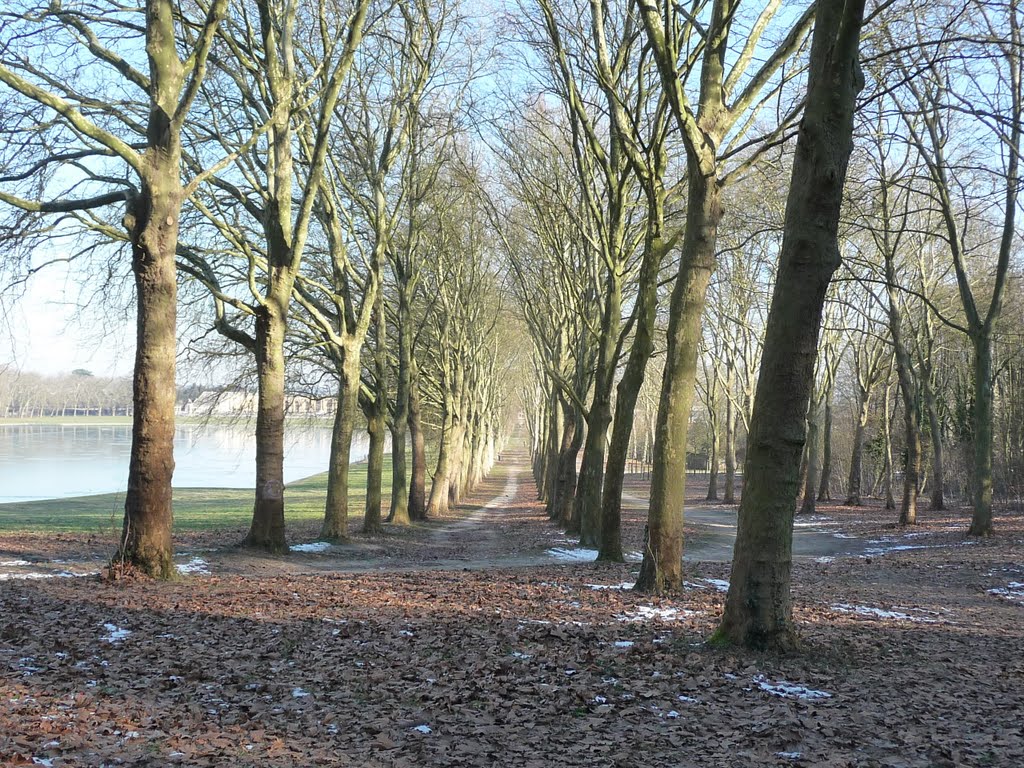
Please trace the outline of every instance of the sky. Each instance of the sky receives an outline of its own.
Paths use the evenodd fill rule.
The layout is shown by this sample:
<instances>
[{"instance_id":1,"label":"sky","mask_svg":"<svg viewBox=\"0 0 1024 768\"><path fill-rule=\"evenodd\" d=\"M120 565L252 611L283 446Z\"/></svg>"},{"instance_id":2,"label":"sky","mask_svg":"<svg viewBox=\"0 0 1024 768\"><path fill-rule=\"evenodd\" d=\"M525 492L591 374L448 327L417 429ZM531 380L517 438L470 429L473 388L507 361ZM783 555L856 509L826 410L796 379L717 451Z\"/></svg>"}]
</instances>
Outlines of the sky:
<instances>
[{"instance_id":1,"label":"sky","mask_svg":"<svg viewBox=\"0 0 1024 768\"><path fill-rule=\"evenodd\" d=\"M80 289L65 265L54 265L34 275L29 281L25 292L16 299L5 297L0 309L0 367L11 365L21 371L55 375L83 368L98 376L119 376L131 374L134 358L134 335L130 319L123 316L123 310L108 311L97 302L79 308Z\"/></svg>"}]
</instances>

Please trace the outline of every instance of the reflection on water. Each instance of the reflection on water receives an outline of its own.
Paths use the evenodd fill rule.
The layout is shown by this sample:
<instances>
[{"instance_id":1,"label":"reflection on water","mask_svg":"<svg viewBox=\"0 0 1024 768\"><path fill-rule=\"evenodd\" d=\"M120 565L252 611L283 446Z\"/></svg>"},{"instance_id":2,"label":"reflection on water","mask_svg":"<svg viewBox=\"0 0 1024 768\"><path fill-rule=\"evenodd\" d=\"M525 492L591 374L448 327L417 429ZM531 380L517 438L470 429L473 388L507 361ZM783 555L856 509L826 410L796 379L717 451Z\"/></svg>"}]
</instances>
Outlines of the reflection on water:
<instances>
[{"instance_id":1,"label":"reflection on water","mask_svg":"<svg viewBox=\"0 0 1024 768\"><path fill-rule=\"evenodd\" d=\"M124 491L126 487L131 437L131 425L48 425L0 425L0 503L55 498ZM255 443L252 429L244 426L223 426L181 425L176 429L174 486L251 488L255 482ZM326 471L329 456L331 432L329 428L289 425L285 441L285 482ZM366 438L363 434L353 441L352 461L366 459Z\"/></svg>"}]
</instances>

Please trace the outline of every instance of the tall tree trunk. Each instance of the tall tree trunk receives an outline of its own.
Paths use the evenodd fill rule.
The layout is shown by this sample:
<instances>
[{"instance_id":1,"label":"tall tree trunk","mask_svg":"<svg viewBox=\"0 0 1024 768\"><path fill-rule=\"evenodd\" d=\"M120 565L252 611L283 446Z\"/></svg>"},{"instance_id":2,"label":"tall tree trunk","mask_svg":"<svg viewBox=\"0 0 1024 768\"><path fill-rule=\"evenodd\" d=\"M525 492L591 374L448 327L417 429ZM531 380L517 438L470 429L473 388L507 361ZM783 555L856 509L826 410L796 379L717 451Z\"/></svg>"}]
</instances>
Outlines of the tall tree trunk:
<instances>
[{"instance_id":1,"label":"tall tree trunk","mask_svg":"<svg viewBox=\"0 0 1024 768\"><path fill-rule=\"evenodd\" d=\"M175 257L182 195L179 164L180 150L175 139L165 152L151 150L146 154L154 176L144 184L140 198L132 203L125 218L132 244L132 264L137 294L137 341L133 379L133 428L123 526L117 556L151 576L171 579L174 575L172 535L172 479L174 467L173 444L175 430L176 292Z\"/></svg>"},{"instance_id":2,"label":"tall tree trunk","mask_svg":"<svg viewBox=\"0 0 1024 768\"><path fill-rule=\"evenodd\" d=\"M591 406L588 419L583 454L574 503L574 515L579 521L580 544L585 547L596 548L599 544L601 519L601 492L603 480L607 431L611 421L610 398L595 392L594 401Z\"/></svg>"},{"instance_id":3,"label":"tall tree trunk","mask_svg":"<svg viewBox=\"0 0 1024 768\"><path fill-rule=\"evenodd\" d=\"M256 432L256 485L253 518L245 544L276 553L288 552L285 537L283 464L284 454L285 378L284 352L283 347L286 327L285 310L273 296L258 308L256 315L256 357L258 390Z\"/></svg>"},{"instance_id":4,"label":"tall tree trunk","mask_svg":"<svg viewBox=\"0 0 1024 768\"><path fill-rule=\"evenodd\" d=\"M349 539L348 518L349 483L352 441L355 423L359 383L359 349L341 351L342 359L337 367L340 373L336 411L333 425L325 507L325 515L320 534L320 539L343 542Z\"/></svg>"},{"instance_id":5,"label":"tall tree trunk","mask_svg":"<svg viewBox=\"0 0 1024 768\"><path fill-rule=\"evenodd\" d=\"M725 484L723 502L729 504L735 504L736 458L736 415L733 400L730 395L726 400L725 427ZM727 394L731 395L733 383L733 368L730 362L726 385L729 390Z\"/></svg>"},{"instance_id":6,"label":"tall tree trunk","mask_svg":"<svg viewBox=\"0 0 1024 768\"><path fill-rule=\"evenodd\" d=\"M719 452L720 441L719 436L719 422L716 408L717 404L711 404L709 409L710 449L708 481L709 485L705 501L718 501Z\"/></svg>"},{"instance_id":7,"label":"tall tree trunk","mask_svg":"<svg viewBox=\"0 0 1024 768\"><path fill-rule=\"evenodd\" d=\"M369 439L367 463L367 482L364 515L362 533L375 534L382 530L382 482L386 425L382 407L375 403L367 405L367 424Z\"/></svg>"},{"instance_id":8,"label":"tall tree trunk","mask_svg":"<svg viewBox=\"0 0 1024 768\"><path fill-rule=\"evenodd\" d=\"M832 471L832 426L833 416L831 400L831 392L828 393L824 408L824 422L822 432L822 446L821 453L822 459L817 501L827 501L831 500L830 488Z\"/></svg>"},{"instance_id":9,"label":"tall tree trunk","mask_svg":"<svg viewBox=\"0 0 1024 768\"><path fill-rule=\"evenodd\" d=\"M821 423L821 409L819 401L813 400L807 414L806 461L806 471L804 477L804 484L803 499L799 511L800 515L813 515L816 508L816 484L819 478L821 470L820 445Z\"/></svg>"},{"instance_id":10,"label":"tall tree trunk","mask_svg":"<svg viewBox=\"0 0 1024 768\"><path fill-rule=\"evenodd\" d=\"M778 273L768 320L750 430L730 584L722 622L715 636L719 640L759 649L788 649L795 645L790 589L793 517L806 414L814 383L814 366L825 295L832 276L840 261L837 232L844 185L851 148L855 98L864 81L858 63L859 36L865 0L819 0L812 42L807 99L796 146Z\"/></svg>"},{"instance_id":11,"label":"tall tree trunk","mask_svg":"<svg viewBox=\"0 0 1024 768\"><path fill-rule=\"evenodd\" d=\"M884 447L882 477L883 493L885 501L885 510L892 510L896 508L893 490L894 481L893 474L892 425L891 398L890 393L887 389L883 417L883 429Z\"/></svg>"},{"instance_id":12,"label":"tall tree trunk","mask_svg":"<svg viewBox=\"0 0 1024 768\"><path fill-rule=\"evenodd\" d=\"M851 506L860 506L862 502L861 494L863 467L863 452L866 429L869 415L870 389L859 388L857 418L852 448L845 504Z\"/></svg>"},{"instance_id":13,"label":"tall tree trunk","mask_svg":"<svg viewBox=\"0 0 1024 768\"><path fill-rule=\"evenodd\" d=\"M661 239L664 192L660 185L649 197L648 226L645 238L645 247L639 280L633 343L621 378L617 386L617 395L602 496L601 529L598 561L623 562L621 538L621 511L623 484L629 445L634 423L636 404L645 378L647 364L654 350L653 336L657 309L657 281L662 260L675 241L667 244Z\"/></svg>"},{"instance_id":14,"label":"tall tree trunk","mask_svg":"<svg viewBox=\"0 0 1024 768\"><path fill-rule=\"evenodd\" d=\"M438 458L432 481L430 494L426 509L426 517L442 515L447 514L449 507L449 478L454 426L454 419L451 413L452 405L449 401L446 408L438 450Z\"/></svg>"},{"instance_id":15,"label":"tall tree trunk","mask_svg":"<svg viewBox=\"0 0 1024 768\"><path fill-rule=\"evenodd\" d=\"M563 427L557 477L553 497L551 518L561 527L567 528L571 519L577 481L576 460L583 442L583 428L582 417L577 407L569 402L563 401L562 405L563 415Z\"/></svg>"},{"instance_id":16,"label":"tall tree trunk","mask_svg":"<svg viewBox=\"0 0 1024 768\"><path fill-rule=\"evenodd\" d=\"M409 505L410 488L407 472L408 468L406 438L408 428L411 381L410 363L412 351L412 331L407 298L404 290L400 289L397 324L398 342L398 366L395 397L395 406L391 428L392 440L392 478L390 510L388 516L389 521L396 525L409 525L411 516Z\"/></svg>"},{"instance_id":17,"label":"tall tree trunk","mask_svg":"<svg viewBox=\"0 0 1024 768\"><path fill-rule=\"evenodd\" d=\"M411 447L411 468L408 509L410 518L416 522L426 519L426 459L425 438L422 426L418 374L415 359L410 357L410 376L408 421Z\"/></svg>"},{"instance_id":18,"label":"tall tree trunk","mask_svg":"<svg viewBox=\"0 0 1024 768\"><path fill-rule=\"evenodd\" d=\"M977 332L972 336L974 352L974 401L971 414L971 421L973 436L973 476L972 488L973 514L968 536L989 536L993 533L992 514L993 480L992 464L993 442L993 387L991 337L987 333Z\"/></svg>"},{"instance_id":19,"label":"tall tree trunk","mask_svg":"<svg viewBox=\"0 0 1024 768\"><path fill-rule=\"evenodd\" d=\"M944 487L945 483L944 458L942 428L938 410L938 405L932 384L924 379L923 384L924 403L929 419L930 434L932 445L932 469L933 479L930 509L935 510L945 510Z\"/></svg>"},{"instance_id":20,"label":"tall tree trunk","mask_svg":"<svg viewBox=\"0 0 1024 768\"><path fill-rule=\"evenodd\" d=\"M705 175L698 161L688 152L688 187L687 210L679 273L671 297L666 357L657 417L647 528L645 536L643 561L635 590L650 593L674 592L682 587L683 515L685 500L687 437L695 383L697 358L701 337L701 323L707 290L714 267L717 229L722 213L718 180Z\"/></svg>"}]
</instances>

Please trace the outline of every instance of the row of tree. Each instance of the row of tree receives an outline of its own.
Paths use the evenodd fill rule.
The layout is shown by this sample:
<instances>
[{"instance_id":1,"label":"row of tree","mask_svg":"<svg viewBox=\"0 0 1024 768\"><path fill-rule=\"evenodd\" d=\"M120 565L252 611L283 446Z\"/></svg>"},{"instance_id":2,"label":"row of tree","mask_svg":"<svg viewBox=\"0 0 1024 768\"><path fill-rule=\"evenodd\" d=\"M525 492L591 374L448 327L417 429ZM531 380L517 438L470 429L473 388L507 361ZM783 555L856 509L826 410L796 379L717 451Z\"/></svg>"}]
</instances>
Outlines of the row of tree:
<instances>
[{"instance_id":1,"label":"row of tree","mask_svg":"<svg viewBox=\"0 0 1024 768\"><path fill-rule=\"evenodd\" d=\"M113 377L98 377L83 369L79 369L67 375L47 376L8 369L0 371L0 418L13 418L22 419L49 416L65 417L94 415L99 416L129 415L131 407L131 382L125 378Z\"/></svg>"},{"instance_id":2,"label":"row of tree","mask_svg":"<svg viewBox=\"0 0 1024 768\"><path fill-rule=\"evenodd\" d=\"M458 8L445 0L302 2L216 0L183 5L167 0L148 0L138 9L114 3L16 3L4 10L0 78L10 97L3 124L8 146L0 162L0 199L9 205L6 238L26 255L21 270L34 269L28 249L65 249L73 261L101 250L130 252L137 296L137 346L133 393L133 441L120 556L153 575L171 576L171 488L178 312L193 335L189 349L243 360L257 393L255 503L247 544L273 552L286 552L283 468L286 389L322 391L333 380L337 406L321 537L335 541L349 538L348 477L351 438L360 412L370 435L364 531L380 529L385 436L391 430L393 478L389 518L397 524L443 512L490 469L511 417L504 392L511 384L509 342L482 196L480 174L457 119L476 67ZM428 497L426 436L431 435L437 458Z\"/></svg>"},{"instance_id":3,"label":"row of tree","mask_svg":"<svg viewBox=\"0 0 1024 768\"><path fill-rule=\"evenodd\" d=\"M610 560L622 559L619 514L624 461L653 435L651 495L640 589L658 592L680 588L686 457L695 394L714 470L708 497L718 497L717 468L724 463L726 500L732 500L740 455L744 463L739 529L722 638L755 645L788 646L793 640L788 598L792 520L800 493L809 512L838 466L832 439L835 403L844 396L854 414L844 493L860 504L865 473L876 472L883 490L902 480L901 523L914 523L928 454L933 505L941 507L949 490L970 494L973 535L991 534L994 478L1008 493L1021 475L1018 312L1003 312L1021 242L1017 228L1021 115L1021 12L1018 2L881 2L866 13L864 51L856 55L862 3L657 3L650 0L556 4L524 1L517 26L530 47L533 98L501 146L506 170L506 251L534 344L538 382L527 393L537 478L551 515ZM960 480L949 472L950 453L960 457ZM851 184L842 185L851 155Z\"/></svg>"},{"instance_id":4,"label":"row of tree","mask_svg":"<svg viewBox=\"0 0 1024 768\"><path fill-rule=\"evenodd\" d=\"M744 484L732 581L720 637L749 645L787 647L794 638L789 602L792 519L801 490L809 500L831 462L830 406L844 390L857 402L857 431L850 448L851 499L874 455L903 474L903 521L912 522L921 480L922 435L931 436L933 465L959 422L970 427L956 439L971 448L972 533L992 531L993 442L998 429L1009 456L1021 429L1012 420L1020 382L1003 307L1020 238L1015 228L1021 121L1020 9L1016 0L884 0L865 12L864 0L693 0L684 4L649 0L520 0L499 18L502 34L489 39L480 21L453 0L203 1L184 7L167 0L147 0L144 9L22 1L5 14L0 79L12 96L0 127L10 139L0 155L0 199L11 211L4 230L15 256L56 240L77 257L120 242L130 253L138 300L133 453L122 550L151 573L168 573L173 376L179 306L185 308L191 349L243 361L257 389L257 488L249 543L275 551L284 549L283 422L286 389L336 386L338 404L323 536L347 537L347 449L360 410L371 434L368 530L379 524L383 434L391 429L395 481L390 515L396 521L440 511L484 473L505 433L512 393L519 394L532 440L535 476L551 517L609 560L621 560L621 495L627 459L645 445L653 463L648 525L638 589L660 592L681 588L685 481L694 405L707 416L712 450L724 454L727 499L742 455ZM437 464L427 497L424 438L437 435ZM893 377L901 405L873 396ZM880 453L867 438L870 424L886 434ZM939 361L957 359L958 381Z\"/></svg>"}]
</instances>

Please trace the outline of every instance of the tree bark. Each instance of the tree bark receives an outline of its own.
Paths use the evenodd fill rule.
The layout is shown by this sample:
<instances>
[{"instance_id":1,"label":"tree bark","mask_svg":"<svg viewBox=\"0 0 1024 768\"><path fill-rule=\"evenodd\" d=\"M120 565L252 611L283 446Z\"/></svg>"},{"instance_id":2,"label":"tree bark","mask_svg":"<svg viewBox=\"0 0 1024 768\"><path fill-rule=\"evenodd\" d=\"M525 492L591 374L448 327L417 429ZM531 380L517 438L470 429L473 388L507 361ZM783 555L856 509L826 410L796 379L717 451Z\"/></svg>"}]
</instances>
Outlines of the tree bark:
<instances>
[{"instance_id":1,"label":"tree bark","mask_svg":"<svg viewBox=\"0 0 1024 768\"><path fill-rule=\"evenodd\" d=\"M847 485L847 495L845 504L851 506L858 506L862 505L861 491L862 487L863 461L863 452L866 430L869 414L870 390L859 387L857 418L851 455L849 475Z\"/></svg>"},{"instance_id":2,"label":"tree bark","mask_svg":"<svg viewBox=\"0 0 1024 768\"><path fill-rule=\"evenodd\" d=\"M283 348L286 325L285 316L286 309L271 296L258 309L256 315L256 356L258 389L256 433L256 477L255 500L252 523L245 544L274 553L287 553L285 534L283 464L284 454L285 378L284 352Z\"/></svg>"},{"instance_id":3,"label":"tree bark","mask_svg":"<svg viewBox=\"0 0 1024 768\"><path fill-rule=\"evenodd\" d=\"M934 510L945 510L944 488L945 484L943 437L937 402L932 384L924 379L923 384L924 403L929 419L930 434L932 445L932 470L933 478L930 508Z\"/></svg>"},{"instance_id":4,"label":"tree bark","mask_svg":"<svg viewBox=\"0 0 1024 768\"><path fill-rule=\"evenodd\" d=\"M824 407L824 422L822 432L822 454L821 473L818 490L817 501L831 501L830 487L832 471L832 445L831 441L833 416L830 392Z\"/></svg>"},{"instance_id":5,"label":"tree bark","mask_svg":"<svg viewBox=\"0 0 1024 768\"><path fill-rule=\"evenodd\" d=\"M844 185L851 150L855 98L864 81L858 65L859 34L864 12L864 0L819 0L812 42L805 113L799 131L787 204L779 269L768 320L750 430L732 571L723 618L715 639L756 649L791 649L796 643L790 594L792 528L805 417L814 382L814 367L825 295L832 276L840 261L837 232Z\"/></svg>"},{"instance_id":6,"label":"tree bark","mask_svg":"<svg viewBox=\"0 0 1024 768\"><path fill-rule=\"evenodd\" d=\"M175 258L182 194L179 163L180 151L175 138L165 150L147 152L148 167L152 170L152 181L144 181L141 197L130 207L126 218L132 245L132 264L137 294L137 341L133 379L133 426L124 517L117 559L126 561L150 576L167 579L175 576L172 542L172 479L174 467L173 444L175 430L176 292Z\"/></svg>"},{"instance_id":7,"label":"tree bark","mask_svg":"<svg viewBox=\"0 0 1024 768\"><path fill-rule=\"evenodd\" d=\"M418 374L415 359L410 358L410 379L408 420L411 448L411 470L408 507L410 519L416 521L426 520L426 462L425 439L422 427Z\"/></svg>"},{"instance_id":8,"label":"tree bark","mask_svg":"<svg viewBox=\"0 0 1024 768\"><path fill-rule=\"evenodd\" d=\"M358 350L348 350L337 369L342 372L338 388L337 406L333 425L325 508L325 517L321 528L320 539L343 542L349 540L348 515L349 483L352 439L354 430L359 384L359 367ZM354 352L356 359L351 359Z\"/></svg>"},{"instance_id":9,"label":"tree bark","mask_svg":"<svg viewBox=\"0 0 1024 768\"><path fill-rule=\"evenodd\" d=\"M718 179L704 174L698 161L688 152L688 188L687 211L679 274L671 298L665 367L657 416L648 519L644 545L644 557L635 590L657 594L679 590L682 586L683 514L685 497L687 436L695 383L697 358L701 337L701 322L707 290L714 267L717 229L722 213Z\"/></svg>"},{"instance_id":10,"label":"tree bark","mask_svg":"<svg viewBox=\"0 0 1024 768\"><path fill-rule=\"evenodd\" d=\"M973 436L973 467L972 500L974 509L968 535L975 536L989 536L993 534L992 511L993 481L992 466L993 440L993 387L991 337L986 333L975 333L972 337L974 352L974 402L971 414L971 421Z\"/></svg>"},{"instance_id":11,"label":"tree bark","mask_svg":"<svg viewBox=\"0 0 1024 768\"><path fill-rule=\"evenodd\" d=\"M392 440L392 476L391 501L388 519L394 525L409 525L411 516L409 505L410 489L407 471L408 467L406 440L410 410L409 406L411 382L410 360L412 352L412 330L410 323L408 300L404 287L400 287L399 294L397 326L398 340L398 366L395 396L395 405L391 428Z\"/></svg>"}]
</instances>

